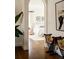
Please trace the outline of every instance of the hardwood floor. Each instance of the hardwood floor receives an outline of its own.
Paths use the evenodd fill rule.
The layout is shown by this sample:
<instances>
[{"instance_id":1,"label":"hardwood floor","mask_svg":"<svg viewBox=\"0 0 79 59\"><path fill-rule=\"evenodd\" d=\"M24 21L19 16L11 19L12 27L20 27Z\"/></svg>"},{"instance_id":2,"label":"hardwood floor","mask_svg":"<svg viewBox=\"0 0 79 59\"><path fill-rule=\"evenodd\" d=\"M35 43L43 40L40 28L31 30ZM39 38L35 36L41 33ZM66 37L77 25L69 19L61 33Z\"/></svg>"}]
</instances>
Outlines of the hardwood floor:
<instances>
[{"instance_id":1,"label":"hardwood floor","mask_svg":"<svg viewBox=\"0 0 79 59\"><path fill-rule=\"evenodd\" d=\"M16 47L15 50L15 59L60 59L62 58L57 55L49 55L49 54L44 51L46 51L44 47L44 41L42 40L36 40L38 41L30 39L29 42L29 53L28 51L24 51L21 47Z\"/></svg>"},{"instance_id":2,"label":"hardwood floor","mask_svg":"<svg viewBox=\"0 0 79 59\"><path fill-rule=\"evenodd\" d=\"M23 47L15 47L15 59L28 59L28 51L25 51L21 48Z\"/></svg>"},{"instance_id":3,"label":"hardwood floor","mask_svg":"<svg viewBox=\"0 0 79 59\"><path fill-rule=\"evenodd\" d=\"M39 40L35 41L37 40L34 40L30 39L29 42L29 59L45 59L45 54L44 45L42 45L43 43L43 41Z\"/></svg>"},{"instance_id":4,"label":"hardwood floor","mask_svg":"<svg viewBox=\"0 0 79 59\"><path fill-rule=\"evenodd\" d=\"M46 50L44 46L44 41L42 40L34 40L30 39L29 42L29 59L61 59L61 57L57 55L49 55L47 52L46 54Z\"/></svg>"}]
</instances>

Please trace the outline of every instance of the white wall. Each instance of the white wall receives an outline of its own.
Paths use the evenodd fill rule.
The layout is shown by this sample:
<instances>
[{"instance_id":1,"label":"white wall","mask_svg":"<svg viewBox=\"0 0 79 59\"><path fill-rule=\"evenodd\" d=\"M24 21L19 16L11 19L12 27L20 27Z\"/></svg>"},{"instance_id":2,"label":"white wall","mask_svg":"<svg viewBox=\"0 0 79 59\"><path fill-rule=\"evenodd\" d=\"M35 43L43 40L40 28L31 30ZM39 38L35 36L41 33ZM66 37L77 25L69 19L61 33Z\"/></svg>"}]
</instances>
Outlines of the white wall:
<instances>
[{"instance_id":1,"label":"white wall","mask_svg":"<svg viewBox=\"0 0 79 59\"><path fill-rule=\"evenodd\" d=\"M22 9L22 0L15 0L15 15L17 15Z\"/></svg>"},{"instance_id":2,"label":"white wall","mask_svg":"<svg viewBox=\"0 0 79 59\"><path fill-rule=\"evenodd\" d=\"M22 35L18 38L19 37L15 37L15 46L23 46L23 35Z\"/></svg>"},{"instance_id":3,"label":"white wall","mask_svg":"<svg viewBox=\"0 0 79 59\"><path fill-rule=\"evenodd\" d=\"M59 1L62 1L60 0L49 0L47 1L48 5L48 11L47 9L48 13L48 16L47 21L48 19L47 23L48 25L47 24L48 28L47 26L48 30L48 33L52 33L54 37L55 36L64 36L64 32L62 31L57 31L56 28L56 23L55 19L56 21L55 16L55 3Z\"/></svg>"}]
</instances>

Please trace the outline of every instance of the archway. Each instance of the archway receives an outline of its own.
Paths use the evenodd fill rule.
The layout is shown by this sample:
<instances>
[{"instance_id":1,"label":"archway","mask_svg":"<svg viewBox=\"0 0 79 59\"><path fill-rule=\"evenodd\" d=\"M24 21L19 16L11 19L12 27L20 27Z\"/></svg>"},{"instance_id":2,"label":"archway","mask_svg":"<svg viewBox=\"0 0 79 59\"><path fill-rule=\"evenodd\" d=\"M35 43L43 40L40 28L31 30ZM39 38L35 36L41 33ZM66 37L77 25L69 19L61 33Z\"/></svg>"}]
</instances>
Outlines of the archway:
<instances>
[{"instance_id":1,"label":"archway","mask_svg":"<svg viewBox=\"0 0 79 59\"><path fill-rule=\"evenodd\" d=\"M29 29L29 37L30 39L39 40L39 38L43 37L45 32L45 18L44 11L45 13L44 8L45 10L44 5L44 4L43 0L30 0L29 3L29 15L28 13L29 19L28 23Z\"/></svg>"}]
</instances>

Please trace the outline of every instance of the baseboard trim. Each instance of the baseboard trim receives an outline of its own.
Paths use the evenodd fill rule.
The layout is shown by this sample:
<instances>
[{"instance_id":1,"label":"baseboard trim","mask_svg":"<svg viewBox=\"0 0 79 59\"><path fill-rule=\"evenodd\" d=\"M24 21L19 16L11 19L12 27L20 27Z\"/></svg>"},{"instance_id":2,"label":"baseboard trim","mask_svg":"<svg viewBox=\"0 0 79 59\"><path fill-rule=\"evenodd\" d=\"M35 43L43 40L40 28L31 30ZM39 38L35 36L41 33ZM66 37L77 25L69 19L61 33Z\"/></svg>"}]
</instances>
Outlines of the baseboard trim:
<instances>
[{"instance_id":1,"label":"baseboard trim","mask_svg":"<svg viewBox=\"0 0 79 59\"><path fill-rule=\"evenodd\" d=\"M17 48L21 47L22 49L22 46L15 46L15 48Z\"/></svg>"}]
</instances>

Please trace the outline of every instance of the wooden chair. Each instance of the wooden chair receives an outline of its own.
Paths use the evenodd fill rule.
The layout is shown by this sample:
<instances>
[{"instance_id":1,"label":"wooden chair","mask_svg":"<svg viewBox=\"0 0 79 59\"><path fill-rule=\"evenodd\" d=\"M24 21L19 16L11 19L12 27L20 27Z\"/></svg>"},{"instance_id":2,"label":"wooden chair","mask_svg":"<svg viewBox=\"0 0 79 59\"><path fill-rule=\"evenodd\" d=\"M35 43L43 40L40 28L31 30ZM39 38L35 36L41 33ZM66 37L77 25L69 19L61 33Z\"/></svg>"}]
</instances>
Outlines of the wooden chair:
<instances>
[{"instance_id":1,"label":"wooden chair","mask_svg":"<svg viewBox=\"0 0 79 59\"><path fill-rule=\"evenodd\" d=\"M57 40L60 51L62 55L62 58L64 59L64 37L61 38L63 39Z\"/></svg>"},{"instance_id":2,"label":"wooden chair","mask_svg":"<svg viewBox=\"0 0 79 59\"><path fill-rule=\"evenodd\" d=\"M48 46L49 48L49 46L52 41L52 37L50 36L53 34L44 34L46 41L46 42Z\"/></svg>"},{"instance_id":3,"label":"wooden chair","mask_svg":"<svg viewBox=\"0 0 79 59\"><path fill-rule=\"evenodd\" d=\"M58 45L58 49L59 48L62 55L62 59L64 59L64 37L58 36L60 37L52 37L53 39L53 44L54 44Z\"/></svg>"},{"instance_id":4,"label":"wooden chair","mask_svg":"<svg viewBox=\"0 0 79 59\"><path fill-rule=\"evenodd\" d=\"M48 47L48 51L45 52L49 53L49 48L52 41L52 37L50 36L53 34L44 34L46 42Z\"/></svg>"}]
</instances>

